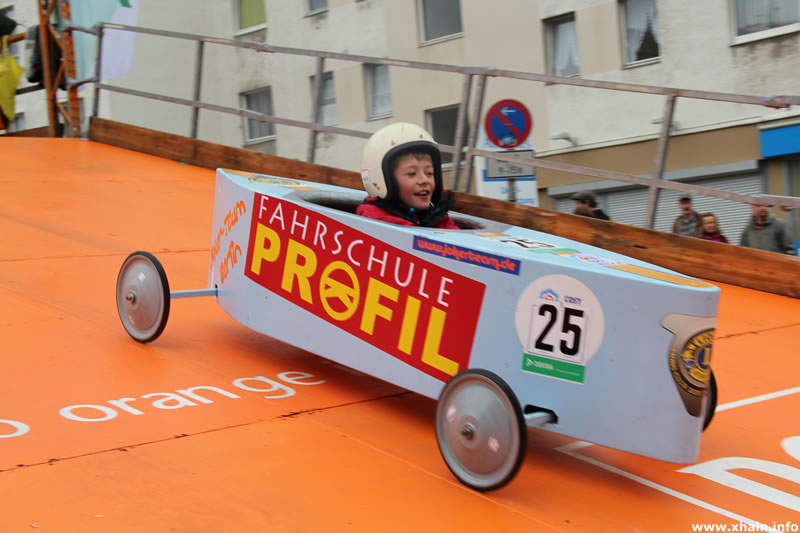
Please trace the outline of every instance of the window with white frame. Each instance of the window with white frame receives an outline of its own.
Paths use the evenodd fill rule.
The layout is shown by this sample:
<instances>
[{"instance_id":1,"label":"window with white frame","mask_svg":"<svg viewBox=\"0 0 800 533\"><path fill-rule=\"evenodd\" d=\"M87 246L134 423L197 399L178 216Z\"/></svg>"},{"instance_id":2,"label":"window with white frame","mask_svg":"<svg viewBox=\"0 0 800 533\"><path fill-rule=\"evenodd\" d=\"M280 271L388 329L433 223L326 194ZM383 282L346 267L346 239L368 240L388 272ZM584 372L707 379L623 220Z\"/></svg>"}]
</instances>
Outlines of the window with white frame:
<instances>
[{"instance_id":1,"label":"window with white frame","mask_svg":"<svg viewBox=\"0 0 800 533\"><path fill-rule=\"evenodd\" d=\"M328 8L328 0L308 0L308 12L310 13L327 10Z\"/></svg>"},{"instance_id":2,"label":"window with white frame","mask_svg":"<svg viewBox=\"0 0 800 533\"><path fill-rule=\"evenodd\" d=\"M624 22L625 62L630 63L660 57L658 20L656 6L656 0L622 0Z\"/></svg>"},{"instance_id":3,"label":"window with white frame","mask_svg":"<svg viewBox=\"0 0 800 533\"><path fill-rule=\"evenodd\" d=\"M319 108L317 114L317 120L320 124L327 125L333 125L337 123L336 110L336 99L333 72L327 72L322 74ZM313 89L314 75L311 79Z\"/></svg>"},{"instance_id":4,"label":"window with white frame","mask_svg":"<svg viewBox=\"0 0 800 533\"><path fill-rule=\"evenodd\" d=\"M457 122L459 106L455 105L442 108L434 109L426 111L427 119L427 124L429 131L437 143L454 146L457 129ZM452 154L442 152L442 163L445 164L451 163L454 159ZM468 126L466 119L462 133L462 138L465 142L467 138Z\"/></svg>"},{"instance_id":5,"label":"window with white frame","mask_svg":"<svg viewBox=\"0 0 800 533\"><path fill-rule=\"evenodd\" d=\"M791 25L800 24L800 0L734 0L736 19L736 36L742 36Z\"/></svg>"},{"instance_id":6,"label":"window with white frame","mask_svg":"<svg viewBox=\"0 0 800 533\"><path fill-rule=\"evenodd\" d=\"M433 40L451 35L459 34L463 32L461 19L460 0L418 0L422 31L422 38L423 42Z\"/></svg>"},{"instance_id":7,"label":"window with white frame","mask_svg":"<svg viewBox=\"0 0 800 533\"><path fill-rule=\"evenodd\" d=\"M577 76L580 72L580 61L578 49L576 26L574 14L545 21L546 28L549 72L554 75L561 76Z\"/></svg>"},{"instance_id":8,"label":"window with white frame","mask_svg":"<svg viewBox=\"0 0 800 533\"><path fill-rule=\"evenodd\" d=\"M391 114L392 110L391 90L389 76L389 69L388 65L364 64L366 78L368 105L368 114L369 118L379 117Z\"/></svg>"},{"instance_id":9,"label":"window with white frame","mask_svg":"<svg viewBox=\"0 0 800 533\"><path fill-rule=\"evenodd\" d=\"M236 0L237 4L237 10L238 28L240 32L244 30L261 28L267 25L267 17L265 4L265 0Z\"/></svg>"},{"instance_id":10,"label":"window with white frame","mask_svg":"<svg viewBox=\"0 0 800 533\"><path fill-rule=\"evenodd\" d=\"M245 109L267 115L273 115L273 104L272 100L271 87L264 88L241 94L242 104ZM246 141L249 142L269 138L275 136L275 127L273 123L269 122L263 122L248 118L246 121Z\"/></svg>"}]
</instances>

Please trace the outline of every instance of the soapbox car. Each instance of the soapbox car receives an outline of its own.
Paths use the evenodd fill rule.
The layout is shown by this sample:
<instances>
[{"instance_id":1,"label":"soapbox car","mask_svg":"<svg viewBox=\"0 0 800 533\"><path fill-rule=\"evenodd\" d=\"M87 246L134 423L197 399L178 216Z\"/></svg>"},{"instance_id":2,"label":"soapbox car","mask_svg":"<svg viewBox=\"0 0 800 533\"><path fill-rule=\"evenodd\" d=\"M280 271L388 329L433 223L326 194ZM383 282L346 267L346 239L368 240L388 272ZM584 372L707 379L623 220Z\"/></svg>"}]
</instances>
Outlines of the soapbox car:
<instances>
[{"instance_id":1,"label":"soapbox car","mask_svg":"<svg viewBox=\"0 0 800 533\"><path fill-rule=\"evenodd\" d=\"M710 420L716 404L716 386L710 364L719 292L713 285L601 249L548 234L451 212L461 231L399 226L354 215L365 192L321 184L221 169L217 171L207 289L170 292L165 272L155 256L135 251L122 264L116 287L118 312L125 329L137 341L150 342L162 334L173 298L211 295L232 318L254 330L438 401L435 428L441 455L452 473L465 485L484 492L505 485L517 473L525 453L528 425L676 464L696 461L701 433Z\"/></svg>"}]
</instances>

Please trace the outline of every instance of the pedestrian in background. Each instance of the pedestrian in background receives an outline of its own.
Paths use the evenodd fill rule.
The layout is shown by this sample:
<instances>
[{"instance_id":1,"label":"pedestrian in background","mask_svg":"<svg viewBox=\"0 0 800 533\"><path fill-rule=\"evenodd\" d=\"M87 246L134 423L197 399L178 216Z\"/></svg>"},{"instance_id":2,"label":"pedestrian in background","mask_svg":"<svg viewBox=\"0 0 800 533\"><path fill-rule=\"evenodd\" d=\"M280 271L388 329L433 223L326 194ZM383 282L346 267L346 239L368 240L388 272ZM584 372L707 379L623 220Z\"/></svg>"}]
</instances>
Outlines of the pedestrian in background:
<instances>
[{"instance_id":1,"label":"pedestrian in background","mask_svg":"<svg viewBox=\"0 0 800 533\"><path fill-rule=\"evenodd\" d=\"M587 205L579 205L575 207L574 214L594 218L595 214L593 210Z\"/></svg>"},{"instance_id":2,"label":"pedestrian in background","mask_svg":"<svg viewBox=\"0 0 800 533\"><path fill-rule=\"evenodd\" d=\"M679 235L695 237L702 226L702 220L700 214L694 211L691 196L684 194L679 197L678 203L681 213L674 222L672 232Z\"/></svg>"},{"instance_id":3,"label":"pedestrian in background","mask_svg":"<svg viewBox=\"0 0 800 533\"><path fill-rule=\"evenodd\" d=\"M588 191L581 191L572 195L571 198L575 203L575 209L574 214L578 214L592 216L596 218L610 221L610 217L600 208L598 207L595 195ZM590 211L591 215L587 215Z\"/></svg>"},{"instance_id":4,"label":"pedestrian in background","mask_svg":"<svg viewBox=\"0 0 800 533\"><path fill-rule=\"evenodd\" d=\"M752 217L742 234L740 243L742 246L792 255L796 255L795 245L789 237L788 231L784 223L769 214L770 205L764 204L752 204Z\"/></svg>"},{"instance_id":5,"label":"pedestrian in background","mask_svg":"<svg viewBox=\"0 0 800 533\"><path fill-rule=\"evenodd\" d=\"M724 235L719 227L716 216L710 212L701 214L701 224L698 228L696 236L703 239L729 244L728 238Z\"/></svg>"}]
</instances>

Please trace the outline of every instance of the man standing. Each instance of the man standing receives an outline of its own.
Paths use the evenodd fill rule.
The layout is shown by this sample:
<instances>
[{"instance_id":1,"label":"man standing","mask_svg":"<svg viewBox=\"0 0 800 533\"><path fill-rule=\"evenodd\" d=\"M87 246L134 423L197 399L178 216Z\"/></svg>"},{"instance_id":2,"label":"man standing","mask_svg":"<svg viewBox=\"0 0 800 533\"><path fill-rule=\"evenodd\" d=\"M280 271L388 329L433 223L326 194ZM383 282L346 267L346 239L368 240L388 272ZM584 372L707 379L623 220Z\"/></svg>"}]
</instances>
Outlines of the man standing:
<instances>
[{"instance_id":1,"label":"man standing","mask_svg":"<svg viewBox=\"0 0 800 533\"><path fill-rule=\"evenodd\" d=\"M693 210L692 200L689 195L684 194L679 197L679 208L681 213L676 219L673 225L672 232L679 235L695 237L697 234L697 228L702 226L702 220L700 214Z\"/></svg>"},{"instance_id":2,"label":"man standing","mask_svg":"<svg viewBox=\"0 0 800 533\"><path fill-rule=\"evenodd\" d=\"M785 224L769 214L770 205L764 204L752 204L752 217L742 234L740 243L742 246L792 255L796 254L795 246L790 239Z\"/></svg>"},{"instance_id":3,"label":"man standing","mask_svg":"<svg viewBox=\"0 0 800 533\"><path fill-rule=\"evenodd\" d=\"M571 198L575 203L575 209L574 213L610 221L609 217L602 209L598 207L594 194L588 191L581 191L572 195Z\"/></svg>"}]
</instances>

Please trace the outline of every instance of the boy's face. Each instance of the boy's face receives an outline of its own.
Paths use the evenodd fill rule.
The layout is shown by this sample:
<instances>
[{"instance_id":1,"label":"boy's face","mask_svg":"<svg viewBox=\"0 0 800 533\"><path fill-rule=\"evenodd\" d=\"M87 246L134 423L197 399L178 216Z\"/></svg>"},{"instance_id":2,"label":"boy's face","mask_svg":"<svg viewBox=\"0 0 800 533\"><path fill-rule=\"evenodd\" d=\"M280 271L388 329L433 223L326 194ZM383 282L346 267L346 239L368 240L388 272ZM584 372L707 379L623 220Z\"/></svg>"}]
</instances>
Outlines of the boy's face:
<instances>
[{"instance_id":1,"label":"boy's face","mask_svg":"<svg viewBox=\"0 0 800 533\"><path fill-rule=\"evenodd\" d=\"M398 196L405 204L417 210L427 210L430 206L435 185L433 162L429 155L407 154L397 158L394 164L394 173L398 187Z\"/></svg>"}]
</instances>

